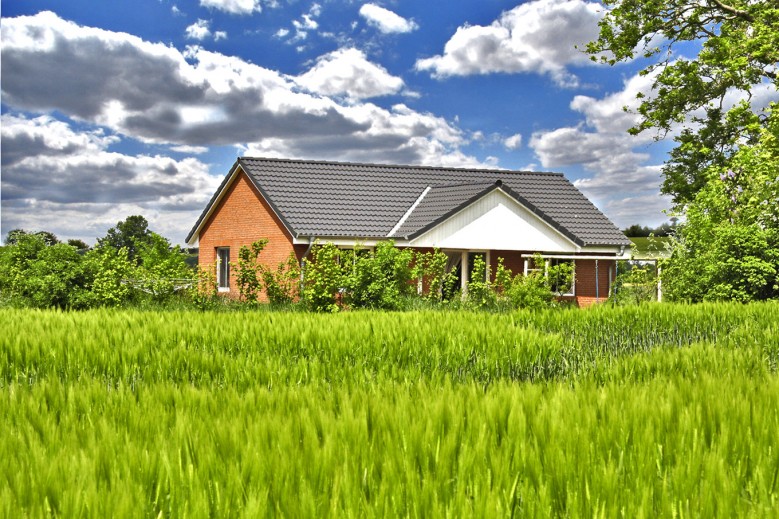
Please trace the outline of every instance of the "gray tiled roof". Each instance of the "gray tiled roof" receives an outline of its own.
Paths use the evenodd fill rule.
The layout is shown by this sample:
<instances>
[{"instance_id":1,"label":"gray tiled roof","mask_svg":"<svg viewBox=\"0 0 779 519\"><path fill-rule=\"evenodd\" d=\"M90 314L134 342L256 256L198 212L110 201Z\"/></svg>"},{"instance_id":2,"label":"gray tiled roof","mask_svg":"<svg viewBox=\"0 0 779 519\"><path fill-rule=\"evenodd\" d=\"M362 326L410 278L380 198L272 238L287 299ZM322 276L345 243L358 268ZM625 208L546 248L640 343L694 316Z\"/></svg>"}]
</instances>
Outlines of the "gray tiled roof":
<instances>
[{"instance_id":1,"label":"gray tiled roof","mask_svg":"<svg viewBox=\"0 0 779 519\"><path fill-rule=\"evenodd\" d=\"M236 162L249 176L293 234L299 236L371 238L386 237L427 188L431 188L393 236L398 237L411 236L501 184L501 188L543 219L580 245L629 245L630 241L582 194L560 173L549 173L325 162L243 157ZM196 232L209 208L207 207L190 236Z\"/></svg>"}]
</instances>

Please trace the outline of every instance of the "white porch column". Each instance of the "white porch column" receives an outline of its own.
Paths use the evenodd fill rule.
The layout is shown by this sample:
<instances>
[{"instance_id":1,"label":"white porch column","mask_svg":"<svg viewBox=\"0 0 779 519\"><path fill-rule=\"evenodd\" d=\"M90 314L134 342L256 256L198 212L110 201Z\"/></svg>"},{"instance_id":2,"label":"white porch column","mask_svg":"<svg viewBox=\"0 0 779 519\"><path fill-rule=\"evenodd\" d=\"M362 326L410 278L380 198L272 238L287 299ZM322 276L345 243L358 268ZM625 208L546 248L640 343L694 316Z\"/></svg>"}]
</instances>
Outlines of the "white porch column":
<instances>
[{"instance_id":1,"label":"white porch column","mask_svg":"<svg viewBox=\"0 0 779 519\"><path fill-rule=\"evenodd\" d=\"M486 271L485 272L485 282L489 283L490 282L491 272L491 251L487 250L485 254Z\"/></svg>"},{"instance_id":2,"label":"white porch column","mask_svg":"<svg viewBox=\"0 0 779 519\"><path fill-rule=\"evenodd\" d=\"M657 300L658 302L662 302L662 281L661 277L662 273L662 269L658 261L657 266Z\"/></svg>"}]
</instances>

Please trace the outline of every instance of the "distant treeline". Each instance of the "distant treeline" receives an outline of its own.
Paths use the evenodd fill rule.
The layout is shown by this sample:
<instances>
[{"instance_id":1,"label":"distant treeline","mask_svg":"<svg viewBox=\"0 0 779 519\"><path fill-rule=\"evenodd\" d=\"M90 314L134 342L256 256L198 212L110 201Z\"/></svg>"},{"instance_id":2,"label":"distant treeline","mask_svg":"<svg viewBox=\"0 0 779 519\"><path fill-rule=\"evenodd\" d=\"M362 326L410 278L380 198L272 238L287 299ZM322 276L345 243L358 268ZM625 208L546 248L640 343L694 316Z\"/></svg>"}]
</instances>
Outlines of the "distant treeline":
<instances>
[{"instance_id":1,"label":"distant treeline","mask_svg":"<svg viewBox=\"0 0 779 519\"><path fill-rule=\"evenodd\" d=\"M676 222L667 222L655 228L651 228L647 226L642 226L639 224L635 224L623 230L623 233L628 237L648 237L651 235L658 237L666 237L672 235L676 227Z\"/></svg>"}]
</instances>

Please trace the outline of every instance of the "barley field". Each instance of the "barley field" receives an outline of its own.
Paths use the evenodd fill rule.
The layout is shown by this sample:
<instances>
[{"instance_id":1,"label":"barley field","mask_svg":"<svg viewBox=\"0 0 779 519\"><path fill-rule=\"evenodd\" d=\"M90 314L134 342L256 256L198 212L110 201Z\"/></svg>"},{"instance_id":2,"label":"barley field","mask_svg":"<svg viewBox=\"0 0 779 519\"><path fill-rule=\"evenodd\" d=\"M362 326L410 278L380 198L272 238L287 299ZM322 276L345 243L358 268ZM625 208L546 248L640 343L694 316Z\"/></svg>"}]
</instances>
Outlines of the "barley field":
<instances>
[{"instance_id":1,"label":"barley field","mask_svg":"<svg viewBox=\"0 0 779 519\"><path fill-rule=\"evenodd\" d=\"M436 311L398 313L354 312L337 315L261 311L225 313L99 310L84 312L0 310L0 516L11 517L778 517L779 509L779 304L681 306L657 304L635 307L495 314Z\"/></svg>"}]
</instances>

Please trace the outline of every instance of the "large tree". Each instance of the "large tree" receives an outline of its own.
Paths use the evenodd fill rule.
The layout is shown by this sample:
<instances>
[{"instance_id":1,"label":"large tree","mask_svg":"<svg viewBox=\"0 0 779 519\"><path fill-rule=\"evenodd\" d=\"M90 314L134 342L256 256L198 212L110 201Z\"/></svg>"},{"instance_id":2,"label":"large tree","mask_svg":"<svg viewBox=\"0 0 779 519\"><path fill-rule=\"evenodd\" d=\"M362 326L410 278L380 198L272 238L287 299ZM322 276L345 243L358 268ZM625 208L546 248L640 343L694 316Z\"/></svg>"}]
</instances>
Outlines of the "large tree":
<instances>
[{"instance_id":1,"label":"large tree","mask_svg":"<svg viewBox=\"0 0 779 519\"><path fill-rule=\"evenodd\" d=\"M638 109L641 119L630 133L654 130L661 137L674 132L677 144L664 168L663 192L670 195L679 208L683 209L705 185L711 167L725 167L739 147L756 143L768 124L766 95L754 96L757 91L777 92L779 69L779 0L602 0L608 10L601 22L599 38L587 46L594 59L613 64L643 56L651 61L640 73L654 75L653 92L643 97Z\"/></svg>"}]
</instances>

